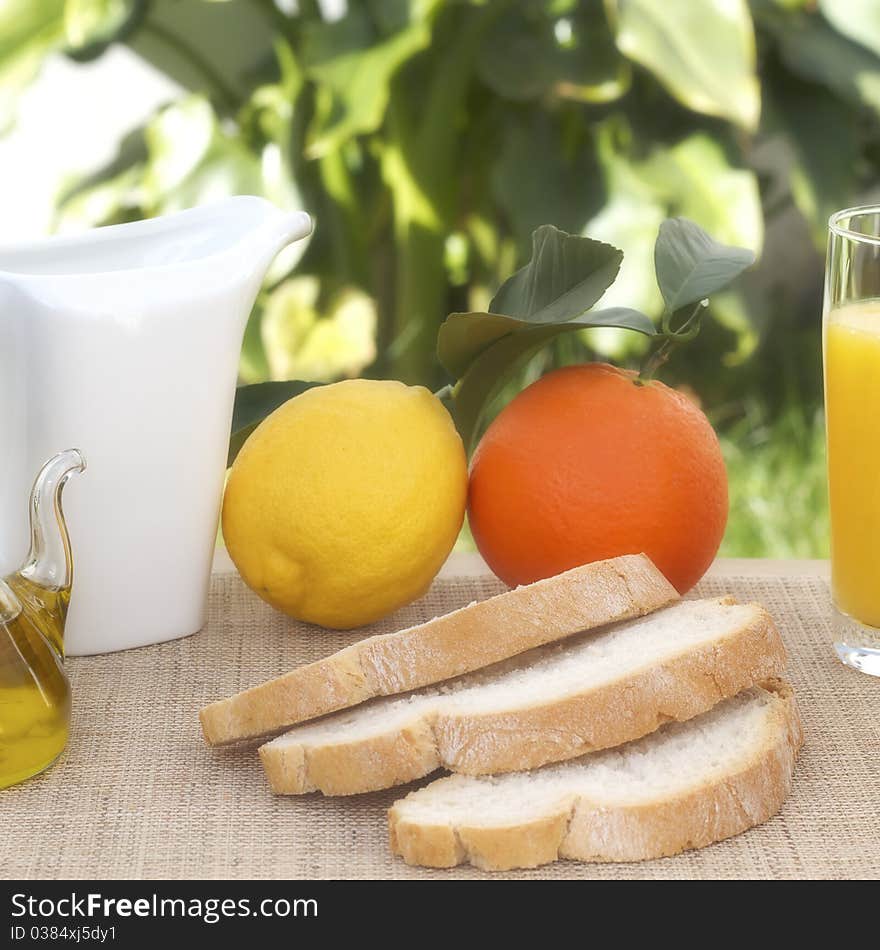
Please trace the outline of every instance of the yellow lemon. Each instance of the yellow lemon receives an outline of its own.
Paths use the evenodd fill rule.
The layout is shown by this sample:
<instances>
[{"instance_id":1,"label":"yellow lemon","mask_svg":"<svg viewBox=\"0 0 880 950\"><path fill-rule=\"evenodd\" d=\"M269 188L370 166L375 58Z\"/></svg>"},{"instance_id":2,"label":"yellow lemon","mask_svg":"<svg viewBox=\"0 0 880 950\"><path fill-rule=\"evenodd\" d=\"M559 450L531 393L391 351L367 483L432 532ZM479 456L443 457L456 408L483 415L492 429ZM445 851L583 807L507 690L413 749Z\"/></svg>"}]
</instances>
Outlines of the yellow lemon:
<instances>
[{"instance_id":1,"label":"yellow lemon","mask_svg":"<svg viewBox=\"0 0 880 950\"><path fill-rule=\"evenodd\" d=\"M245 443L231 469L223 502L222 525L227 549L246 583L271 605L296 618L330 628L347 629L374 621L423 595L451 550L462 524L467 496L467 464L462 442L446 409L430 391L393 381L351 380L309 390L287 402L263 421Z\"/></svg>"}]
</instances>

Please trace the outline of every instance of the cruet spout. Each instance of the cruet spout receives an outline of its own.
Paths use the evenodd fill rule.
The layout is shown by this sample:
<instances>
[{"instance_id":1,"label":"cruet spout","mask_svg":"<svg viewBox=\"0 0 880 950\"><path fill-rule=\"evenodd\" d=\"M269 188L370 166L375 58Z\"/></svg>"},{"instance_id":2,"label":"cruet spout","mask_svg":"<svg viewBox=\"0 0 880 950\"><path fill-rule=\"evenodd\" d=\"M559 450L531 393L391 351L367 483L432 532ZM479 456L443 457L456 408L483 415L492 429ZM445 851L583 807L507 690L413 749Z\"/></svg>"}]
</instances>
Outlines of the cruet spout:
<instances>
[{"instance_id":1,"label":"cruet spout","mask_svg":"<svg viewBox=\"0 0 880 950\"><path fill-rule=\"evenodd\" d=\"M47 461L38 474L31 492L29 507L31 543L27 558L18 573L7 579L28 612L49 614L59 628L63 627L72 584L73 566L69 536L63 513L61 497L64 486L71 475L85 470L85 460L78 449L70 449L56 455Z\"/></svg>"}]
</instances>

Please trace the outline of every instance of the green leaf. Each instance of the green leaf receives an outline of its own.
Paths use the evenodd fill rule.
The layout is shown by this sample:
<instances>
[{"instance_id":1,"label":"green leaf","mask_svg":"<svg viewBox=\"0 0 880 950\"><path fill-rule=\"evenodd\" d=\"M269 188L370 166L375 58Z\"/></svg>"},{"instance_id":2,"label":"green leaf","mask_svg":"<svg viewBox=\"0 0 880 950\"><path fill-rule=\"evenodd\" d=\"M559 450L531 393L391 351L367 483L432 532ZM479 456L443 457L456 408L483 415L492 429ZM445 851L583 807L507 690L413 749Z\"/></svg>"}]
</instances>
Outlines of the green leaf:
<instances>
[{"instance_id":1,"label":"green leaf","mask_svg":"<svg viewBox=\"0 0 880 950\"><path fill-rule=\"evenodd\" d=\"M662 310L662 302L652 271L652 258L654 243L661 223L667 215L666 200L658 191L654 183L644 178L640 164L631 162L614 141L617 123L605 124L599 127L597 139L597 155L602 169L607 198L599 213L584 225L583 232L619 247L623 250L624 256L619 275L604 297L603 302L609 306L632 306L656 316ZM612 350L601 340L601 352L621 357L616 344Z\"/></svg>"},{"instance_id":2,"label":"green leaf","mask_svg":"<svg viewBox=\"0 0 880 950\"><path fill-rule=\"evenodd\" d=\"M710 303L710 310L713 320L733 333L736 339L735 347L723 355L722 362L727 366L740 366L754 354L760 340L760 327L753 307L750 307L742 292L728 289L714 295Z\"/></svg>"},{"instance_id":3,"label":"green leaf","mask_svg":"<svg viewBox=\"0 0 880 950\"><path fill-rule=\"evenodd\" d=\"M603 326L624 327L649 335L655 332L652 322L643 314L626 308L614 308L607 310L592 312L582 319L554 325L530 325L505 317L510 327L519 324L519 328L486 345L478 355L469 361L469 365L453 390L453 413L458 430L468 451L472 449L478 436L484 413L494 397L499 393L513 372L554 338L569 331ZM479 324L481 317L498 318L496 314L454 314L449 319L453 321L451 330L458 333L461 329L456 318L464 316L476 319ZM495 324L495 329L501 329L501 324Z\"/></svg>"},{"instance_id":4,"label":"green leaf","mask_svg":"<svg viewBox=\"0 0 880 950\"><path fill-rule=\"evenodd\" d=\"M68 44L75 50L83 50L91 48L97 54L124 28L135 13L139 13L144 4L139 0L66 0L64 14L64 26Z\"/></svg>"},{"instance_id":5,"label":"green leaf","mask_svg":"<svg viewBox=\"0 0 880 950\"><path fill-rule=\"evenodd\" d=\"M96 227L136 220L143 216L140 210L143 196L141 185L143 174L143 166L133 165L115 174L107 174L83 184L67 195L56 209L55 229L63 233L80 231L85 227Z\"/></svg>"},{"instance_id":6,"label":"green leaf","mask_svg":"<svg viewBox=\"0 0 880 950\"><path fill-rule=\"evenodd\" d=\"M691 219L722 242L748 247L759 253L763 240L763 214L757 179L752 170L731 165L721 139L700 131L689 136L670 148L656 150L640 169L640 174L662 199L669 214Z\"/></svg>"},{"instance_id":7,"label":"green leaf","mask_svg":"<svg viewBox=\"0 0 880 950\"><path fill-rule=\"evenodd\" d=\"M561 47L561 70L556 79L553 91L559 97L587 103L608 103L626 94L631 84L632 72L629 61L620 54L602 4L597 2L579 3L573 12L556 21L555 31Z\"/></svg>"},{"instance_id":8,"label":"green leaf","mask_svg":"<svg viewBox=\"0 0 880 950\"><path fill-rule=\"evenodd\" d=\"M454 416L465 444L469 446L477 434L484 410L514 368L559 334L594 327L628 328L650 336L654 331L653 322L643 314L626 307L589 311L615 279L623 256L617 248L589 238L572 235L546 224L534 231L531 261L504 283L490 303L489 313L452 313L439 329L437 354L443 366L459 381L453 390Z\"/></svg>"},{"instance_id":9,"label":"green leaf","mask_svg":"<svg viewBox=\"0 0 880 950\"><path fill-rule=\"evenodd\" d=\"M552 4L520 4L506 11L484 41L476 73L486 85L503 98L515 101L535 100L547 93L581 102L604 103L619 98L629 87L631 72L627 62L618 52L600 3L591 2L574 5L564 4L561 8Z\"/></svg>"},{"instance_id":10,"label":"green leaf","mask_svg":"<svg viewBox=\"0 0 880 950\"><path fill-rule=\"evenodd\" d=\"M683 218L676 218L663 222L655 246L655 266L658 283L669 313L673 313L682 307L707 297L726 286L755 260L754 252L746 249L719 244L697 225Z\"/></svg>"},{"instance_id":11,"label":"green leaf","mask_svg":"<svg viewBox=\"0 0 880 950\"><path fill-rule=\"evenodd\" d=\"M294 381L267 382L237 387L234 406L227 466L231 465L246 440L264 418L290 399L321 383Z\"/></svg>"},{"instance_id":12,"label":"green leaf","mask_svg":"<svg viewBox=\"0 0 880 950\"><path fill-rule=\"evenodd\" d=\"M375 359L376 310L373 300L361 291L348 288L336 294L328 304L318 309L320 286L318 279L312 276L300 276L286 280L271 292L266 303L261 324L261 336L272 379L324 380L356 376Z\"/></svg>"},{"instance_id":13,"label":"green leaf","mask_svg":"<svg viewBox=\"0 0 880 950\"><path fill-rule=\"evenodd\" d=\"M431 38L431 19L437 0L411 3L411 19L406 27L386 37L377 37L364 7L350 7L346 16L332 23L311 23L306 27L303 56L306 75L317 84L316 114L309 132L306 151L309 158L321 157L352 137L375 131L382 123L389 100L391 80L403 63L428 46Z\"/></svg>"},{"instance_id":14,"label":"green leaf","mask_svg":"<svg viewBox=\"0 0 880 950\"><path fill-rule=\"evenodd\" d=\"M145 180L145 186L153 201L158 203L182 185L206 158L213 142L218 123L211 104L204 95L191 94L162 110L147 127L145 137L149 154L149 165Z\"/></svg>"},{"instance_id":15,"label":"green leaf","mask_svg":"<svg viewBox=\"0 0 880 950\"><path fill-rule=\"evenodd\" d=\"M4 132L14 120L18 97L36 76L45 56L64 43L64 0L6 0L0 4L0 133Z\"/></svg>"},{"instance_id":16,"label":"green leaf","mask_svg":"<svg viewBox=\"0 0 880 950\"><path fill-rule=\"evenodd\" d=\"M545 221L553 221L555 225L569 232L579 233L590 215L593 189L584 187L584 180L593 173L592 142L586 140L567 150L558 147L564 136L564 119L555 111L535 107L521 117L512 114L505 122L505 131L501 146L484 160L487 164L495 160L491 175L492 198L503 211L511 225L518 245L525 253L530 246L532 233ZM535 168L541 168L542 174L535 175Z\"/></svg>"},{"instance_id":17,"label":"green leaf","mask_svg":"<svg viewBox=\"0 0 880 950\"><path fill-rule=\"evenodd\" d=\"M489 311L521 318L531 323L559 323L581 315L594 305L613 282L619 270L623 254L618 248L584 237L568 234L551 225L542 225L532 235L532 255L529 263L504 282L490 303Z\"/></svg>"},{"instance_id":18,"label":"green leaf","mask_svg":"<svg viewBox=\"0 0 880 950\"><path fill-rule=\"evenodd\" d=\"M669 147L655 148L646 159L632 160L622 144L633 133L616 121L599 127L598 155L605 179L608 199L602 211L585 225L585 231L624 249L624 261L618 278L603 298L603 305L631 305L656 317L664 306L654 278L653 258L655 241L661 223L668 216L677 215L689 218L724 243L748 247L757 252L762 246L763 216L756 177L752 171L732 166L721 143L707 133L696 133ZM601 339L602 351L618 357L624 354Z\"/></svg>"},{"instance_id":19,"label":"green leaf","mask_svg":"<svg viewBox=\"0 0 880 950\"><path fill-rule=\"evenodd\" d=\"M537 325L527 320L496 313L453 313L446 320L438 333L438 358L446 370L455 378L464 377L475 360L506 337L516 335L526 349L539 345L561 332L588 328L611 327L635 330L650 336L656 331L650 318L632 308L616 307L591 312L580 317L554 324Z\"/></svg>"},{"instance_id":20,"label":"green leaf","mask_svg":"<svg viewBox=\"0 0 880 950\"><path fill-rule=\"evenodd\" d=\"M148 216L185 209L236 194L261 195L282 208L297 209L303 206L280 143L268 141L258 150L250 146L248 138L219 120L209 100L203 95L191 94L163 109L147 126L144 136L147 148L147 161L143 179L144 213ZM309 241L300 241L283 250L272 264L267 277L269 284L281 279L297 264Z\"/></svg>"},{"instance_id":21,"label":"green leaf","mask_svg":"<svg viewBox=\"0 0 880 950\"><path fill-rule=\"evenodd\" d=\"M880 4L875 0L819 0L819 9L825 17L838 32L880 56Z\"/></svg>"},{"instance_id":22,"label":"green leaf","mask_svg":"<svg viewBox=\"0 0 880 950\"><path fill-rule=\"evenodd\" d=\"M141 12L144 0L0 0L0 135L13 123L18 98L36 76L44 60L50 53L63 50L79 58L87 58L116 36Z\"/></svg>"},{"instance_id":23,"label":"green leaf","mask_svg":"<svg viewBox=\"0 0 880 950\"><path fill-rule=\"evenodd\" d=\"M507 11L489 33L482 46L476 69L479 78L492 90L503 98L515 101L526 101L538 98L551 86L559 69L558 49L551 22L540 9L514 8Z\"/></svg>"},{"instance_id":24,"label":"green leaf","mask_svg":"<svg viewBox=\"0 0 880 950\"><path fill-rule=\"evenodd\" d=\"M805 13L781 18L769 18L765 23L776 36L783 61L795 73L806 79L819 83L853 103L867 106L880 114L880 60L863 46L853 42L833 29L818 15Z\"/></svg>"},{"instance_id":25,"label":"green leaf","mask_svg":"<svg viewBox=\"0 0 880 950\"><path fill-rule=\"evenodd\" d=\"M787 176L795 203L809 225L816 248L824 248L827 236L828 217L837 209L851 206L858 203L857 169L860 163L861 151L858 130L858 116L850 109L842 107L838 98L824 89L792 79L788 83L775 82L769 101L773 128L781 130L792 147L792 164Z\"/></svg>"},{"instance_id":26,"label":"green leaf","mask_svg":"<svg viewBox=\"0 0 880 950\"><path fill-rule=\"evenodd\" d=\"M755 69L755 41L753 25L746 0L663 0L610 0L609 7L616 12L618 48L627 56L650 70L676 99L693 111L725 118L750 131L756 130L760 112L760 88Z\"/></svg>"}]
</instances>

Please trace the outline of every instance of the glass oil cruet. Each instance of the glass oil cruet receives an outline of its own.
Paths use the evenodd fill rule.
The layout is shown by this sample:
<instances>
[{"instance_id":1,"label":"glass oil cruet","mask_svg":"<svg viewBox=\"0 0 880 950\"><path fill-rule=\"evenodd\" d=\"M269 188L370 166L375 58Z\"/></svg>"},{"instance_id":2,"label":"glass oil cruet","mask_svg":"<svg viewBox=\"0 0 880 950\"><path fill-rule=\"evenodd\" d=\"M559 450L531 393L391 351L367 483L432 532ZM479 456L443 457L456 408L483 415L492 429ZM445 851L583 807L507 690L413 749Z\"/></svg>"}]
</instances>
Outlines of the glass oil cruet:
<instances>
[{"instance_id":1,"label":"glass oil cruet","mask_svg":"<svg viewBox=\"0 0 880 950\"><path fill-rule=\"evenodd\" d=\"M69 539L61 504L62 490L71 474L85 470L85 462L79 450L71 449L52 457L42 468L33 485L30 500L31 547L22 569L0 581L0 788L16 784L46 769L57 759L67 744L70 715L70 685L64 670L63 633L72 584L72 562Z\"/></svg>"}]
</instances>

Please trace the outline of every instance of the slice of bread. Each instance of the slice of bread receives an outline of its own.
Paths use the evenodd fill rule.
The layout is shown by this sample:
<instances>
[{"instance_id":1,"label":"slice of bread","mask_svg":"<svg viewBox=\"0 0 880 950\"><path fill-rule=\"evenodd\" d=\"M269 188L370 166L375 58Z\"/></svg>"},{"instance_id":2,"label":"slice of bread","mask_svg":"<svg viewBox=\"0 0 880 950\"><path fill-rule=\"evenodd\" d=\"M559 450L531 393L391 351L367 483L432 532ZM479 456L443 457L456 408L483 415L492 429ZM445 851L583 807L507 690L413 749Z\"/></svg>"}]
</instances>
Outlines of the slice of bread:
<instances>
[{"instance_id":1,"label":"slice of bread","mask_svg":"<svg viewBox=\"0 0 880 950\"><path fill-rule=\"evenodd\" d=\"M544 647L437 688L400 699L384 699L298 727L260 747L260 756L273 791L294 795L319 790L329 795L344 795L380 789L415 780L440 767L462 773L485 774L525 770L624 743L649 733L668 720L688 720L745 688L783 672L786 651L770 615L758 604L738 605L730 598L678 602L643 618L627 621Z\"/></svg>"},{"instance_id":2,"label":"slice of bread","mask_svg":"<svg viewBox=\"0 0 880 950\"><path fill-rule=\"evenodd\" d=\"M206 742L214 745L270 734L287 727L380 696L396 694L461 675L537 647L607 623L646 614L677 599L678 593L645 555L630 555L584 565L543 581L514 589L408 629L366 639L325 658L201 709L200 718Z\"/></svg>"},{"instance_id":3,"label":"slice of bread","mask_svg":"<svg viewBox=\"0 0 880 950\"><path fill-rule=\"evenodd\" d=\"M794 765L802 740L802 730L791 688L777 679L745 691L686 723L669 724L650 736L624 746L532 772L489 778L452 776L438 780L395 803L389 812L390 845L408 863L438 868L468 863L487 870L535 867L562 858L588 862L645 860L698 848L745 831L776 814L790 790Z\"/></svg>"}]
</instances>

